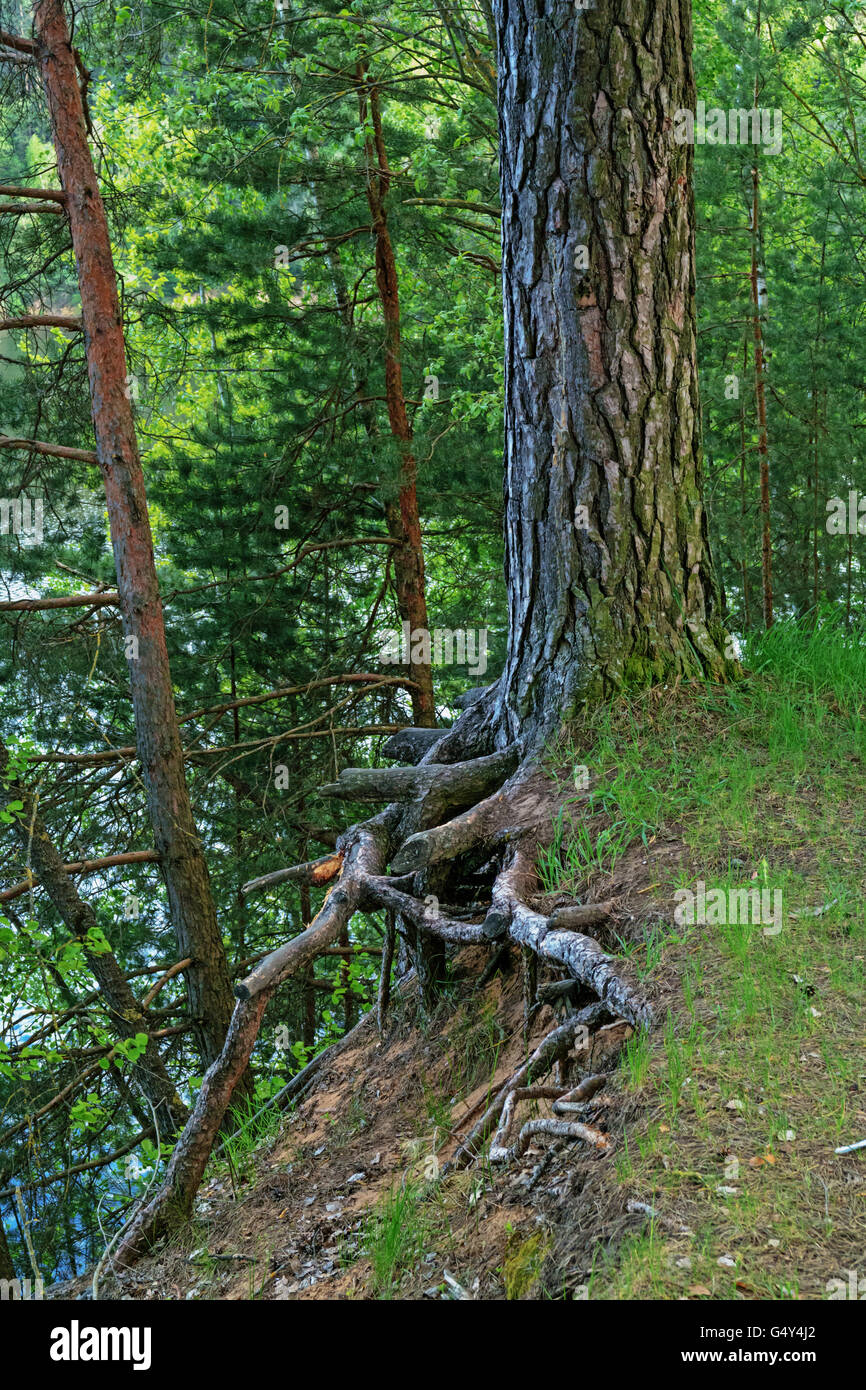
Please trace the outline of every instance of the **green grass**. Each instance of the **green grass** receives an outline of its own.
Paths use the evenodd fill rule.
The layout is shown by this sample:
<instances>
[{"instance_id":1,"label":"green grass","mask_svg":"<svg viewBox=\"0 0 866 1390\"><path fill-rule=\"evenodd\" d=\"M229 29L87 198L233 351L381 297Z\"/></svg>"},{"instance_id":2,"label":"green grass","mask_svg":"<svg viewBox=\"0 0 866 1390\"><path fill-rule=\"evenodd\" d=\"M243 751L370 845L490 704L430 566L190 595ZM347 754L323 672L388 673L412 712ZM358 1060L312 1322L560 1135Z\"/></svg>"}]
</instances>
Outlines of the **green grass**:
<instances>
[{"instance_id":1,"label":"green grass","mask_svg":"<svg viewBox=\"0 0 866 1390\"><path fill-rule=\"evenodd\" d=\"M373 1294L377 1299L388 1300L397 1295L402 1280L415 1271L430 1242L435 1240L441 1226L436 1209L426 1199L425 1184L407 1182L390 1191L380 1202L368 1221L360 1253L368 1257L371 1265L370 1285Z\"/></svg>"},{"instance_id":2,"label":"green grass","mask_svg":"<svg viewBox=\"0 0 866 1390\"><path fill-rule=\"evenodd\" d=\"M218 1157L213 1161L217 1170L223 1163L227 1166L234 1182L250 1175L254 1169L257 1155L262 1146L279 1133L283 1117L276 1105L262 1111L260 1103L251 1099L232 1106L231 1115L235 1128L225 1136Z\"/></svg>"},{"instance_id":3,"label":"green grass","mask_svg":"<svg viewBox=\"0 0 866 1390\"><path fill-rule=\"evenodd\" d=\"M572 726L549 755L563 791L573 792L575 765L589 767L589 787L582 798L569 797L553 843L538 865L546 891L607 892L630 865L622 891L642 885L648 927L620 942L650 994L668 1003L650 1037L633 1037L620 1056L621 1086L641 1101L643 1118L624 1136L611 1169L628 1194L676 1216L691 1234L678 1235L676 1221L633 1238L598 1271L590 1297L826 1297L826 1281L861 1265L866 1225L866 1153L837 1160L834 1146L866 1136L866 1040L862 1018L866 963L863 869L866 830L866 640L825 616L816 623L782 623L746 648L746 680L724 689L698 683L613 702ZM768 935L760 924L687 925L673 921L674 892L702 880L709 890L781 889L782 932ZM678 846L679 863L652 850L668 843Z\"/></svg>"}]
</instances>

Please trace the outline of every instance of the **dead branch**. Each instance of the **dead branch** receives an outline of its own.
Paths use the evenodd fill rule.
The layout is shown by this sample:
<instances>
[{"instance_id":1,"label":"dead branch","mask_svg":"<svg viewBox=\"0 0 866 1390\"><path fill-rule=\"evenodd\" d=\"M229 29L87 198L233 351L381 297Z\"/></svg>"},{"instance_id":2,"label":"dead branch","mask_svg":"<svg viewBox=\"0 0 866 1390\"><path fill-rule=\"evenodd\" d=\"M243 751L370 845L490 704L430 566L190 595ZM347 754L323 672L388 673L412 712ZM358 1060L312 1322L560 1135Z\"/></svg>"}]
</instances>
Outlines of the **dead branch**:
<instances>
[{"instance_id":1,"label":"dead branch","mask_svg":"<svg viewBox=\"0 0 866 1390\"><path fill-rule=\"evenodd\" d=\"M407 727L387 740L382 749L383 756L398 762L415 765L449 731L438 728Z\"/></svg>"},{"instance_id":2,"label":"dead branch","mask_svg":"<svg viewBox=\"0 0 866 1390\"><path fill-rule=\"evenodd\" d=\"M236 1086L247 1066L268 1000L281 982L307 967L322 948L334 942L358 905L364 875L379 873L388 853L394 817L388 810L372 820L352 828L337 842L344 859L341 874L311 925L295 939L274 951L234 990L238 998L223 1050L206 1074L193 1111L176 1146L160 1189L136 1214L117 1249L116 1262L120 1268L133 1263L165 1230L188 1217L215 1140Z\"/></svg>"},{"instance_id":3,"label":"dead branch","mask_svg":"<svg viewBox=\"0 0 866 1390\"><path fill-rule=\"evenodd\" d=\"M183 757L194 762L209 757L221 756L240 750L245 752L262 751L283 742L300 741L307 739L325 738L331 741L336 738L354 738L393 733L404 726L397 724L373 724L315 730L289 731L272 737L233 744L225 744L203 749L193 748L184 749ZM35 763L59 763L91 767L96 767L119 761L138 759L137 749L131 745L100 752L47 754L37 755L31 760Z\"/></svg>"},{"instance_id":4,"label":"dead branch","mask_svg":"<svg viewBox=\"0 0 866 1390\"><path fill-rule=\"evenodd\" d=\"M14 198L28 198L36 200L48 200L62 204L66 204L66 194L60 189L55 190L39 188L30 188L13 185L0 185L0 196L6 196Z\"/></svg>"},{"instance_id":5,"label":"dead branch","mask_svg":"<svg viewBox=\"0 0 866 1390\"><path fill-rule=\"evenodd\" d=\"M374 819L351 829L339 880L331 890L315 919L305 931L267 956L253 972L235 988L235 995L242 1000L250 1000L263 991L270 992L291 975L310 964L324 947L336 940L340 930L359 904L365 878L376 875L384 861L393 816L386 811Z\"/></svg>"},{"instance_id":6,"label":"dead branch","mask_svg":"<svg viewBox=\"0 0 866 1390\"><path fill-rule=\"evenodd\" d=\"M19 1183L0 1192L0 1198L7 1198L15 1195L16 1190L49 1186L84 1172L108 1166L140 1146L145 1139L154 1139L156 1131L151 1127L143 1130L132 1139L106 1156L85 1161L72 1165L61 1171L36 1179Z\"/></svg>"},{"instance_id":7,"label":"dead branch","mask_svg":"<svg viewBox=\"0 0 866 1390\"><path fill-rule=\"evenodd\" d=\"M246 697L211 707L204 707L179 717L178 722L182 724L211 715L217 715L234 710L251 706L297 694L306 694L315 690L336 685L366 684L373 681L377 686L395 686L412 689L417 687L417 683L404 676L383 677L380 673L346 673L323 678L303 684L280 688L257 695Z\"/></svg>"},{"instance_id":8,"label":"dead branch","mask_svg":"<svg viewBox=\"0 0 866 1390\"><path fill-rule=\"evenodd\" d=\"M339 874L344 859L341 853L324 856L314 861L281 869L245 883L240 890L244 896L270 888L283 882L293 880L312 885L319 885L329 882Z\"/></svg>"},{"instance_id":9,"label":"dead branch","mask_svg":"<svg viewBox=\"0 0 866 1390\"><path fill-rule=\"evenodd\" d=\"M43 215L47 214L61 216L66 215L63 207L46 204L9 203L0 205L0 214L26 215L30 214ZM38 326L36 325L19 324L13 326Z\"/></svg>"},{"instance_id":10,"label":"dead branch","mask_svg":"<svg viewBox=\"0 0 866 1390\"><path fill-rule=\"evenodd\" d=\"M475 801L501 782L517 766L518 749L511 748L482 758L448 764L424 763L414 767L384 768L347 768L342 771L339 781L319 788L321 795L355 801L372 801L377 802L408 801L417 802L419 819L435 822L451 808ZM407 871L395 862L394 869L396 873Z\"/></svg>"},{"instance_id":11,"label":"dead branch","mask_svg":"<svg viewBox=\"0 0 866 1390\"><path fill-rule=\"evenodd\" d=\"M192 957L188 957L173 965L163 973L160 978L143 997L140 1004L142 1010L147 1009L165 985L173 978L192 964Z\"/></svg>"},{"instance_id":12,"label":"dead branch","mask_svg":"<svg viewBox=\"0 0 866 1390\"><path fill-rule=\"evenodd\" d=\"M37 50L35 42L31 40L10 33L6 31L0 30L0 45L10 48L18 52L26 54L31 57L35 57Z\"/></svg>"}]
</instances>

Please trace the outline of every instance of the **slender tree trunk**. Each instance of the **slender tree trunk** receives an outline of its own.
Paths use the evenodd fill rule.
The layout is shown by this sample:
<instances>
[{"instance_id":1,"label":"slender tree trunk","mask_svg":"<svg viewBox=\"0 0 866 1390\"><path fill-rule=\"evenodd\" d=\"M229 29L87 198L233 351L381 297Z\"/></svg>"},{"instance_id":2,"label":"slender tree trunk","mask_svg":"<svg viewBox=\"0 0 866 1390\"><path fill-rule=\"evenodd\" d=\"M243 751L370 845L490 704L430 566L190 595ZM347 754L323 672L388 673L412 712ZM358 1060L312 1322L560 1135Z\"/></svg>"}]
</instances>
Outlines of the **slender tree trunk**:
<instances>
[{"instance_id":1,"label":"slender tree trunk","mask_svg":"<svg viewBox=\"0 0 866 1390\"><path fill-rule=\"evenodd\" d=\"M2 1212L0 1212L0 1279L11 1280L15 1278L15 1273L11 1255L2 1218Z\"/></svg>"},{"instance_id":2,"label":"slender tree trunk","mask_svg":"<svg viewBox=\"0 0 866 1390\"><path fill-rule=\"evenodd\" d=\"M759 281L759 228L760 206L759 169L756 163L752 170L751 245L751 263L750 276L753 324L756 402L757 411L762 531L762 589L764 625L767 630L773 625L772 552L767 418L765 392L765 369Z\"/></svg>"},{"instance_id":3,"label":"slender tree trunk","mask_svg":"<svg viewBox=\"0 0 866 1390\"><path fill-rule=\"evenodd\" d=\"M311 1053L315 1045L317 1022L317 1005L315 985L315 963L313 962L304 976L302 990L303 1020L303 1043ZM311 895L309 885L303 882L300 886L300 903L302 931L312 921ZM304 858L308 852L306 842L304 848Z\"/></svg>"},{"instance_id":4,"label":"slender tree trunk","mask_svg":"<svg viewBox=\"0 0 866 1390\"><path fill-rule=\"evenodd\" d=\"M695 334L692 148L673 139L675 110L695 110L688 0L658 0L652 7L602 0L583 13L569 0L554 0L542 7L525 0L498 0L502 221L505 316L505 456L506 564L510 617L509 647L498 705L499 741L538 737L585 700L614 688L703 673L722 678L730 669L704 514Z\"/></svg>"},{"instance_id":5,"label":"slender tree trunk","mask_svg":"<svg viewBox=\"0 0 866 1390\"><path fill-rule=\"evenodd\" d=\"M51 840L28 790L12 779L8 784L12 797L23 801L23 810L14 827L28 861L68 929L83 946L85 958L105 1001L111 1026L116 1036L124 1040L152 1031L152 1024L133 991L112 951L101 950L92 935L99 931L97 919L89 903L81 898L65 869L63 859ZM155 1108L162 1138L183 1127L188 1117L186 1109L167 1073L156 1044L151 1037L142 1058L132 1066L131 1075L139 1089ZM8 765L8 751L0 739L0 782L2 786Z\"/></svg>"},{"instance_id":6,"label":"slender tree trunk","mask_svg":"<svg viewBox=\"0 0 866 1390\"><path fill-rule=\"evenodd\" d=\"M745 412L745 398L741 397L739 419L740 429L740 508L741 530L741 571L743 591L743 629L746 634L751 628L748 558L749 552L746 539L750 529L747 525L746 461L747 455ZM748 342L745 338L743 346L743 378L745 378L748 366Z\"/></svg>"},{"instance_id":7,"label":"slender tree trunk","mask_svg":"<svg viewBox=\"0 0 866 1390\"><path fill-rule=\"evenodd\" d=\"M357 73L360 122L365 131L366 189L376 243L376 281L385 326L385 389L391 434L401 457L397 497L385 496L385 512L389 535L400 542L393 550L394 577L401 620L410 622L412 630L428 630L424 560L417 496L417 466L412 447L412 432L406 405L402 373L400 308L396 263L387 220L386 201L391 178L383 135L379 97L376 86L368 83L365 65L359 63ZM426 662L413 663L411 675L420 688L412 691L413 721L418 727L431 727L436 724L431 665Z\"/></svg>"},{"instance_id":8,"label":"slender tree trunk","mask_svg":"<svg viewBox=\"0 0 866 1390\"><path fill-rule=\"evenodd\" d=\"M819 595L819 534L820 522L819 493L820 483L819 460L819 439L820 429L819 392L817 382L817 368L820 357L823 332L823 290L825 271L827 226L829 215L828 210L822 241L818 294L817 323L812 359L812 390L813 398L812 437L813 459L813 538L812 571L813 586L812 601L816 623L817 618Z\"/></svg>"},{"instance_id":9,"label":"slender tree trunk","mask_svg":"<svg viewBox=\"0 0 866 1390\"><path fill-rule=\"evenodd\" d=\"M193 819L183 767L144 484L127 385L124 340L108 227L87 140L83 105L62 0L39 0L34 14L38 53L47 94L61 185L64 189L78 273L97 453L104 480L129 666L137 745L150 818L168 892L169 908L181 956L194 957L188 978L190 1006L203 1059L208 1065L219 1055L232 1014L233 1001L228 968L211 892L207 867Z\"/></svg>"},{"instance_id":10,"label":"slender tree trunk","mask_svg":"<svg viewBox=\"0 0 866 1390\"><path fill-rule=\"evenodd\" d=\"M239 958L246 956L246 931L247 909L246 899L242 889L244 878L243 866L244 862L243 837L241 822L240 795L235 787L234 793L235 845L235 870L236 876L235 907L237 923L237 947ZM233 702L237 700L236 662L235 646L233 641L229 648L231 698ZM241 742L240 710L236 707L232 710L233 740L236 746Z\"/></svg>"},{"instance_id":11,"label":"slender tree trunk","mask_svg":"<svg viewBox=\"0 0 866 1390\"><path fill-rule=\"evenodd\" d=\"M755 162L751 170L752 182L752 201L750 217L751 241L751 263L750 272L755 362L755 381L758 435L762 532L762 593L764 626L768 631L773 622L772 550L768 440L765 388L765 372L760 285L763 278L759 274L760 228L760 174L756 149ZM760 90L760 72L756 70L754 79L753 106L757 109ZM759 40L761 29L761 4L758 0L755 32Z\"/></svg>"},{"instance_id":12,"label":"slender tree trunk","mask_svg":"<svg viewBox=\"0 0 866 1390\"><path fill-rule=\"evenodd\" d=\"M355 365L358 337L353 318L353 308L339 250L335 248L327 255L337 307L352 365L351 370L355 393L359 402L358 414L371 446L371 455L374 461L377 444L381 447L382 439L378 429L374 402L364 399L367 393L368 385L366 378L358 375ZM401 512L386 491L383 503L389 535L401 543L395 549L396 555L386 555L384 593L388 590L392 565L395 559L404 567L399 574L395 573L395 584L401 621L411 621L409 608L405 599L405 582L401 581L400 573L405 577L404 553L405 545L401 530ZM427 708L434 709L432 693L432 672L429 665L422 665L429 675L430 687L411 691L414 724L427 727L435 723L435 718L426 720ZM418 670L423 668L412 664L407 670L407 675L419 681ZM414 505L417 514L417 503L410 495L409 506ZM373 627L369 623L366 637ZM421 562L423 572L423 548Z\"/></svg>"}]
</instances>

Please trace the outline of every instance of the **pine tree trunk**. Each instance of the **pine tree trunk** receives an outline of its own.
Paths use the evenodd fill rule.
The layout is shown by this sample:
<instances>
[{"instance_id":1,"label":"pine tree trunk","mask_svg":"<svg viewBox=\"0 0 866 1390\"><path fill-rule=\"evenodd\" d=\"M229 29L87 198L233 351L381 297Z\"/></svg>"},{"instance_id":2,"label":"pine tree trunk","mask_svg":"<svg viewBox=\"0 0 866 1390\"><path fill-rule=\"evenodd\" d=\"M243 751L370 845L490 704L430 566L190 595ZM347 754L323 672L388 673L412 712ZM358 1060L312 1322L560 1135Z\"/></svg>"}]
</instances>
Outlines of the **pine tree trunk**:
<instances>
[{"instance_id":1,"label":"pine tree trunk","mask_svg":"<svg viewBox=\"0 0 866 1390\"><path fill-rule=\"evenodd\" d=\"M137 746L155 847L159 852L179 954L194 957L188 978L191 1015L199 1020L197 1032L203 1060L209 1065L220 1053L232 1014L233 996L206 865L190 807L174 703L144 483L127 386L124 341L108 227L88 145L84 110L62 0L39 0L34 19L40 64L47 94L61 185L65 194L78 275L97 452L104 481L129 667Z\"/></svg>"},{"instance_id":2,"label":"pine tree trunk","mask_svg":"<svg viewBox=\"0 0 866 1390\"><path fill-rule=\"evenodd\" d=\"M694 302L694 225L690 146L673 140L673 114L679 108L695 110L688 0L660 0L652 6L603 0L584 13L570 0L552 0L542 8L525 0L498 1L503 270L506 326L505 437L506 566L510 615L509 648L498 708L501 741L542 734L584 701L615 688L699 674L723 677L727 671L719 594L709 554L703 502Z\"/></svg>"},{"instance_id":3,"label":"pine tree trunk","mask_svg":"<svg viewBox=\"0 0 866 1390\"><path fill-rule=\"evenodd\" d=\"M759 170L756 163L752 170L753 194L751 214L751 261L750 276L752 304L758 437L762 531L762 579L763 613L765 629L769 629L773 623L772 549L768 439L765 386L765 369L759 286L759 269L758 262L760 202Z\"/></svg>"},{"instance_id":4,"label":"pine tree trunk","mask_svg":"<svg viewBox=\"0 0 866 1390\"><path fill-rule=\"evenodd\" d=\"M740 493L740 523L741 573L743 596L743 632L748 633L751 629L747 538L749 534L746 477L746 464L747 454L746 431L745 398L740 401L739 421L740 431L740 450L739 471ZM748 366L748 340L744 338L742 375L745 380Z\"/></svg>"},{"instance_id":5,"label":"pine tree trunk","mask_svg":"<svg viewBox=\"0 0 866 1390\"><path fill-rule=\"evenodd\" d=\"M359 115L365 131L371 129L366 139L366 189L376 243L376 281L385 325L385 389L391 434L399 451L401 463L397 496L385 499L385 512L389 535L400 543L394 547L392 556L400 621L409 621L412 631L428 629L423 550L417 498L417 466L412 447L412 432L407 410L402 375L400 310L396 261L387 221L386 200L391 178L384 141L378 92L374 85L368 84L365 65L358 64ZM435 711L430 662L413 662L410 675L420 688L412 690L413 724L419 727L434 727Z\"/></svg>"}]
</instances>

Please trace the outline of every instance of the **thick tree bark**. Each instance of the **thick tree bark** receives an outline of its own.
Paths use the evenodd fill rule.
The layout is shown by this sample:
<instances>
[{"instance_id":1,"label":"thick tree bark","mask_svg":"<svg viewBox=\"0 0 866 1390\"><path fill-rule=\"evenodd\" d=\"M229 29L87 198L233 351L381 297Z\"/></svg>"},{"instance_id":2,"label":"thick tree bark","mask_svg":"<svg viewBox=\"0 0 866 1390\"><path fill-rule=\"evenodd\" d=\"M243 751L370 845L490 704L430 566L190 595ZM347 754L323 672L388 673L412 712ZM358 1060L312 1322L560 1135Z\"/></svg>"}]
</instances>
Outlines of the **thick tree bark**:
<instances>
[{"instance_id":1,"label":"thick tree bark","mask_svg":"<svg viewBox=\"0 0 866 1390\"><path fill-rule=\"evenodd\" d=\"M698 674L726 675L720 598L710 559L703 502L695 327L692 149L674 140L674 112L694 108L689 0L659 0L649 9L637 0L601 0L584 12L570 0L552 0L542 8L525 0L498 0L503 269L506 337L505 428L506 567L511 635L497 714L499 742L542 735L584 701L618 687Z\"/></svg>"},{"instance_id":2,"label":"thick tree bark","mask_svg":"<svg viewBox=\"0 0 866 1390\"><path fill-rule=\"evenodd\" d=\"M383 134L379 97L376 86L368 83L365 65L358 64L359 116L366 133L366 189L376 243L375 262L377 287L384 320L385 389L391 434L401 455L397 497L386 497L384 504L389 535L400 543L393 548L392 556L400 620L410 622L412 630L428 630L424 560L417 496L417 465L412 448L412 431L407 411L402 374L400 305L396 261L387 221L386 202L391 178ZM411 673L419 688L412 690L414 725L432 728L436 719L430 663L413 663Z\"/></svg>"},{"instance_id":3,"label":"thick tree bark","mask_svg":"<svg viewBox=\"0 0 866 1390\"><path fill-rule=\"evenodd\" d=\"M77 266L98 461L104 478L124 633L127 640L136 743L156 849L159 853L180 955L194 958L188 977L191 1015L197 1020L197 1037L204 1061L209 1065L220 1053L232 1015L232 990L205 859L194 823L185 779L143 477L138 451L131 402L127 397L125 347L108 226L88 145L82 98L62 0L39 0L34 19L38 55L48 100L53 136Z\"/></svg>"}]
</instances>

